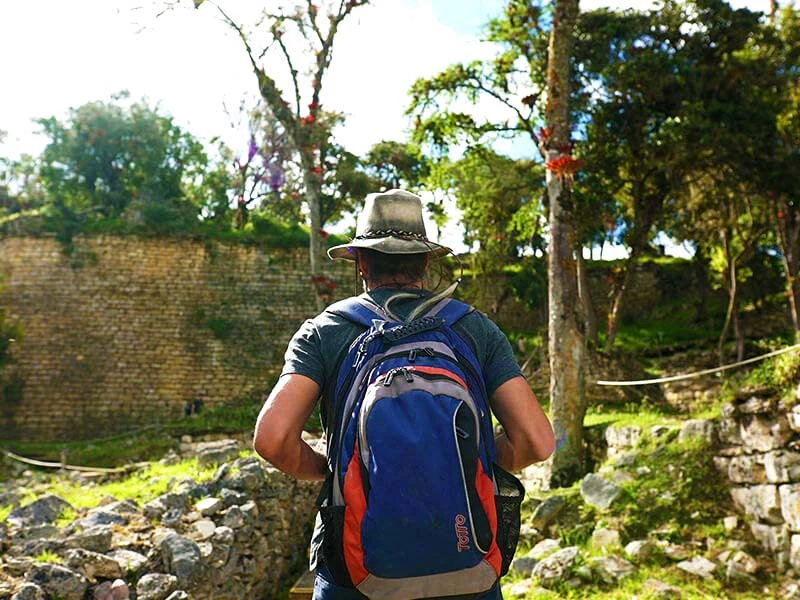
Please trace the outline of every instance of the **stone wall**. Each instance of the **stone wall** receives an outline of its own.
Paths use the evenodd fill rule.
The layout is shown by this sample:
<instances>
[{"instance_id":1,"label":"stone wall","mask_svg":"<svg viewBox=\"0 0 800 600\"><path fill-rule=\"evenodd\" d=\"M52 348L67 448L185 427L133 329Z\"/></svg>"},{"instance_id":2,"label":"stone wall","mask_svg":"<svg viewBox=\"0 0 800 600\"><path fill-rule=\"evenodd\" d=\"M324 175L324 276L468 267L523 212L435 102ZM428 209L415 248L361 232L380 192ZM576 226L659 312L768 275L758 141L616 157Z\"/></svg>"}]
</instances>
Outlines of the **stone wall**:
<instances>
[{"instance_id":1,"label":"stone wall","mask_svg":"<svg viewBox=\"0 0 800 600\"><path fill-rule=\"evenodd\" d=\"M506 331L527 331L546 328L548 317L546 301L534 308L530 308L516 300L506 275L500 273L485 275L478 280L466 277L458 292L466 299L482 309ZM659 285L659 276L658 265L654 263L644 263L636 266L623 303L623 316L629 314L647 314L650 310L663 302L663 286ZM596 268L589 271L588 276L590 292L597 320L601 325L605 323L611 300L608 266Z\"/></svg>"},{"instance_id":2,"label":"stone wall","mask_svg":"<svg viewBox=\"0 0 800 600\"><path fill-rule=\"evenodd\" d=\"M719 436L722 447L715 459L716 467L728 476L732 486L731 493L737 506L745 515L754 536L767 551L775 555L779 567L800 569L800 407L796 398L789 401L776 399L774 393L766 390L742 390L733 401L723 407L719 430Z\"/></svg>"},{"instance_id":3,"label":"stone wall","mask_svg":"<svg viewBox=\"0 0 800 600\"><path fill-rule=\"evenodd\" d=\"M316 313L315 300L310 292L306 249L267 249L203 241L105 236L78 238L70 255L54 238L0 238L0 304L21 324L23 335L13 346L14 364L4 372L5 382L20 383L0 396L0 439L47 440L88 439L106 436L145 425L171 421L181 416L190 400L200 397L205 408L228 404L265 392L279 372L286 343L302 321ZM531 311L516 301L504 275L474 281L467 277L456 294L478 306L507 331L523 331L546 327L546 305ZM652 266L639 268L629 294L628 310L658 304L659 292ZM333 262L331 278L337 284L330 301L351 294L353 274L349 264ZM607 285L600 271L592 276L592 294L600 316L606 308ZM438 283L449 284L450 273L440 273Z\"/></svg>"},{"instance_id":4,"label":"stone wall","mask_svg":"<svg viewBox=\"0 0 800 600\"><path fill-rule=\"evenodd\" d=\"M65 254L63 246L51 238L0 238L0 305L7 308L10 319L19 321L24 335L13 348L14 363L3 376L22 382L21 394L5 396L0 407L0 438L34 440L85 439L109 435L141 425L169 421L181 416L188 400L200 397L205 407L234 402L247 394L264 392L279 371L286 343L302 321L316 312L315 300L310 291L306 251L257 248L201 241L104 237L78 238L72 255ZM331 278L339 284L333 297L351 291L352 270L337 263Z\"/></svg>"},{"instance_id":5,"label":"stone wall","mask_svg":"<svg viewBox=\"0 0 800 600\"><path fill-rule=\"evenodd\" d=\"M72 508L65 500L52 494L42 494L34 502L20 503L38 485L31 474L0 490L0 505L16 507L0 526L0 600L35 598L50 600L165 600L230 600L275 598L307 563L309 534L319 483L301 482L283 474L252 455L238 457L242 448L233 440L196 444L200 465L219 465L212 480L197 481L187 478L173 484L167 493L141 505L129 500L107 497L97 508ZM69 524L63 524L64 513L76 516ZM95 480L88 477L83 485L92 486Z\"/></svg>"}]
</instances>

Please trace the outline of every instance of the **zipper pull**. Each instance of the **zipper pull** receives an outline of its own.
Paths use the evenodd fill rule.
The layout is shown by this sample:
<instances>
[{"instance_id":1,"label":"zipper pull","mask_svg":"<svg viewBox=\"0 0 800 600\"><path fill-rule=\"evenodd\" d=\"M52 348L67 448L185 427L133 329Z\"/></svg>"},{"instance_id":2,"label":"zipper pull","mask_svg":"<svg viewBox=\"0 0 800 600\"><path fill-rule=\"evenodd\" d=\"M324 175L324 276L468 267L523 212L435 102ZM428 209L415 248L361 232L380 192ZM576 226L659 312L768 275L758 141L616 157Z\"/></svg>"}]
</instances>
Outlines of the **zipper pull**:
<instances>
[{"instance_id":1,"label":"zipper pull","mask_svg":"<svg viewBox=\"0 0 800 600\"><path fill-rule=\"evenodd\" d=\"M397 369L393 369L387 373L384 379L383 386L387 387L391 386L393 380L396 373Z\"/></svg>"},{"instance_id":2,"label":"zipper pull","mask_svg":"<svg viewBox=\"0 0 800 600\"><path fill-rule=\"evenodd\" d=\"M413 362L416 360L417 354L417 350L416 348L412 348L409 353L408 360L409 362Z\"/></svg>"},{"instance_id":3,"label":"zipper pull","mask_svg":"<svg viewBox=\"0 0 800 600\"><path fill-rule=\"evenodd\" d=\"M433 357L435 356L435 352L433 348L429 347L424 347L423 350L428 356Z\"/></svg>"},{"instance_id":4,"label":"zipper pull","mask_svg":"<svg viewBox=\"0 0 800 600\"><path fill-rule=\"evenodd\" d=\"M402 370L405 376L405 380L409 383L413 382L413 369L407 368L403 368Z\"/></svg>"}]
</instances>

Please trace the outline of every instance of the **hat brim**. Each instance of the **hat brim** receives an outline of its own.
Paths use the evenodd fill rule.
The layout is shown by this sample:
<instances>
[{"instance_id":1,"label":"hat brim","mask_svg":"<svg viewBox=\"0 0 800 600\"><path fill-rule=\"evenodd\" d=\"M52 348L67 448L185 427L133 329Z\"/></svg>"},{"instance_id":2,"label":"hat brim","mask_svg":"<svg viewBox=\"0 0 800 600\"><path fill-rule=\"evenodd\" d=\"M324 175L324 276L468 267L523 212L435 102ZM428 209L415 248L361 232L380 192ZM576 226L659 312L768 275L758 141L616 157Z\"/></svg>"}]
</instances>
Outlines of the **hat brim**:
<instances>
[{"instance_id":1,"label":"hat brim","mask_svg":"<svg viewBox=\"0 0 800 600\"><path fill-rule=\"evenodd\" d=\"M428 241L390 237L383 237L354 240L348 243L332 247L326 252L331 260L342 259L352 261L356 260L353 249L361 248L370 249L388 254L414 254L431 253L435 258L452 253L450 248Z\"/></svg>"}]
</instances>

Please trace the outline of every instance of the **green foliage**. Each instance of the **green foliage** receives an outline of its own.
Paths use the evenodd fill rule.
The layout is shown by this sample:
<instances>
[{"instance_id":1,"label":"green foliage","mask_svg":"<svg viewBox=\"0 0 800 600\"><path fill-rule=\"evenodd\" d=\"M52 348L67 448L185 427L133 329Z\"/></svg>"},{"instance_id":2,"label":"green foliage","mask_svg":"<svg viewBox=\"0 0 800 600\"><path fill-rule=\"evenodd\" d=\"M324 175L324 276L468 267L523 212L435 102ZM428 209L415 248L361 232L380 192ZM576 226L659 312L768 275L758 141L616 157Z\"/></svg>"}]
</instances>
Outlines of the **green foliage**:
<instances>
[{"instance_id":1,"label":"green foliage","mask_svg":"<svg viewBox=\"0 0 800 600\"><path fill-rule=\"evenodd\" d=\"M57 516L55 521L55 525L60 528L65 527L73 522L78 515L74 507L64 507Z\"/></svg>"},{"instance_id":2,"label":"green foliage","mask_svg":"<svg viewBox=\"0 0 800 600\"><path fill-rule=\"evenodd\" d=\"M174 124L171 118L162 116L142 102L125 107L117 103L93 102L71 110L66 123L52 117L38 120L43 132L50 140L41 157L41 180L51 202L60 202L62 212L80 223L105 218L124 218L132 222L156 227L159 219L171 214L189 194L189 190L200 180L209 161L200 142ZM197 218L198 208L194 205L193 216ZM118 103L124 96L114 98Z\"/></svg>"},{"instance_id":3,"label":"green foliage","mask_svg":"<svg viewBox=\"0 0 800 600\"><path fill-rule=\"evenodd\" d=\"M253 392L248 395L231 402L213 406L205 407L196 415L168 424L165 429L172 435L181 435L185 434L196 435L204 433L230 433L253 430L258 414L266 396L264 392Z\"/></svg>"},{"instance_id":4,"label":"green foliage","mask_svg":"<svg viewBox=\"0 0 800 600\"><path fill-rule=\"evenodd\" d=\"M504 271L509 274L509 283L516 299L531 309L541 306L547 302L548 286L546 260L538 257L527 257L512 269L508 268Z\"/></svg>"},{"instance_id":5,"label":"green foliage","mask_svg":"<svg viewBox=\"0 0 800 600\"><path fill-rule=\"evenodd\" d=\"M57 554L49 550L42 550L35 558L34 556L34 561L38 563L61 564L65 561Z\"/></svg>"},{"instance_id":6,"label":"green foliage","mask_svg":"<svg viewBox=\"0 0 800 600\"><path fill-rule=\"evenodd\" d=\"M462 158L454 162L445 159L438 162L428 180L440 189L446 190L455 197L457 207L463 212L464 242L471 247L478 243L482 252L473 254L473 269L484 272L494 270L511 258L516 258L526 251L538 248L542 217L544 209L541 203L543 174L542 168L529 160L516 160L500 155L485 146L473 146L467 150Z\"/></svg>"},{"instance_id":7,"label":"green foliage","mask_svg":"<svg viewBox=\"0 0 800 600\"><path fill-rule=\"evenodd\" d=\"M541 107L537 106L539 93L544 87L550 16L540 1L510 0L504 13L491 21L487 29L487 41L494 43L497 52L492 58L453 65L432 78L416 80L410 91L411 101L407 112L415 118L413 138L416 143L429 143L437 153L444 155L449 147L460 144L469 146L481 144L488 145L499 138L523 135L531 142L537 139L536 130L541 124ZM488 104L499 110L483 110ZM483 109L475 110L479 104Z\"/></svg>"},{"instance_id":8,"label":"green foliage","mask_svg":"<svg viewBox=\"0 0 800 600\"><path fill-rule=\"evenodd\" d=\"M764 388L772 390L781 395L785 396L790 395L800 379L800 353L796 350L774 356L761 361L751 370L733 374L725 381L725 390L729 396L738 390L750 388ZM781 349L786 347L786 340L778 339L763 347L763 353Z\"/></svg>"},{"instance_id":9,"label":"green foliage","mask_svg":"<svg viewBox=\"0 0 800 600\"><path fill-rule=\"evenodd\" d=\"M251 219L252 227L252 236L261 243L272 246L295 247L304 247L308 245L309 234L308 229L296 224L288 225L277 220L267 213L257 213L252 215Z\"/></svg>"},{"instance_id":10,"label":"green foliage","mask_svg":"<svg viewBox=\"0 0 800 600\"><path fill-rule=\"evenodd\" d=\"M637 415L636 411L607 413L603 428L612 422L618 426L639 426L644 433L654 424L674 426L669 434L656 437L645 433L631 453L633 463L624 469L637 475L622 484L623 493L610 507L602 511L584 503L577 483L571 487L537 494L540 498L555 494L565 499L566 505L559 514L557 523L545 535L559 538L562 546L575 545L581 550L575 568L587 567L593 557L606 553L592 548L590 542L593 530L598 527L606 527L620 531L622 545L634 540L668 541L686 547L703 548L711 555L730 548L733 543L751 553L758 553L746 528L728 531L722 525L723 518L736 513L729 492L729 484L713 465L714 450L701 440L678 441L678 422L650 408ZM682 573L657 545L651 558L637 562L635 573L614 584L604 583L595 577L576 586L563 581L550 590L534 589L524 598L575 599L598 598L620 600L657 597L647 581L655 579L679 589L681 598L698 600L712 597L754 600L771 595L770 567L766 566L765 573L749 582L736 582L719 578L705 580ZM503 579L504 592L524 576L512 573ZM523 503L523 523L530 519L534 504L527 501ZM516 556L524 555L529 548L522 542Z\"/></svg>"},{"instance_id":11,"label":"green foliage","mask_svg":"<svg viewBox=\"0 0 800 600\"><path fill-rule=\"evenodd\" d=\"M385 188L403 188L412 190L418 187L420 183L430 173L430 162L422 153L419 147L415 144L384 140L372 146L365 159L366 170Z\"/></svg>"}]
</instances>

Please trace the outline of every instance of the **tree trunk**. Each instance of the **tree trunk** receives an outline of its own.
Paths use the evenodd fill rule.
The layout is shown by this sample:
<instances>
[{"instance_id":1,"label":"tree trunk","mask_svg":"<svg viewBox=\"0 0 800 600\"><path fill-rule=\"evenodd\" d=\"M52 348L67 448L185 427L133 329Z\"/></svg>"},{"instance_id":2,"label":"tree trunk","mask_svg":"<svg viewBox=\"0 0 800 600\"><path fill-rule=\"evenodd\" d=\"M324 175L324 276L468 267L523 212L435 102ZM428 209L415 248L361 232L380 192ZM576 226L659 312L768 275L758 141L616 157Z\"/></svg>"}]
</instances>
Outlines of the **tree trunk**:
<instances>
[{"instance_id":1,"label":"tree trunk","mask_svg":"<svg viewBox=\"0 0 800 600\"><path fill-rule=\"evenodd\" d=\"M623 302L633 277L634 268L637 258L637 249L634 245L631 249L630 256L626 259L622 280L614 296L610 310L607 319L607 335L604 347L604 352L609 353L613 346L618 330L623 308Z\"/></svg>"},{"instance_id":2,"label":"tree trunk","mask_svg":"<svg viewBox=\"0 0 800 600\"><path fill-rule=\"evenodd\" d=\"M311 277L311 287L315 295L315 301L318 312L325 308L326 303L322 296L323 286L318 284L319 278L323 273L322 265L326 264L320 234L321 225L320 208L320 186L317 176L313 171L313 164L307 159L303 159L303 165L306 203L308 204L310 222L309 241L309 262Z\"/></svg>"},{"instance_id":3,"label":"tree trunk","mask_svg":"<svg viewBox=\"0 0 800 600\"><path fill-rule=\"evenodd\" d=\"M739 311L734 307L732 318L732 323L736 349L736 360L741 362L744 358L744 348L745 344L744 335L740 320Z\"/></svg>"},{"instance_id":4,"label":"tree trunk","mask_svg":"<svg viewBox=\"0 0 800 600\"><path fill-rule=\"evenodd\" d=\"M584 315L585 333L587 344L593 348L597 348L597 337L598 333L597 324L597 319L594 304L591 297L585 260L581 252L577 252L578 291Z\"/></svg>"},{"instance_id":5,"label":"tree trunk","mask_svg":"<svg viewBox=\"0 0 800 600\"><path fill-rule=\"evenodd\" d=\"M709 262L704 253L702 248L698 243L692 262L693 284L693 294L696 298L694 305L694 310L693 323L705 323L708 319L709 311L707 306L710 299Z\"/></svg>"},{"instance_id":6,"label":"tree trunk","mask_svg":"<svg viewBox=\"0 0 800 600\"><path fill-rule=\"evenodd\" d=\"M787 295L789 302L792 323L795 334L795 340L800 339L800 281L798 278L798 271L800 266L796 257L790 254L783 253L783 258L784 270L786 281Z\"/></svg>"},{"instance_id":7,"label":"tree trunk","mask_svg":"<svg viewBox=\"0 0 800 600\"><path fill-rule=\"evenodd\" d=\"M584 474L584 447L583 420L586 408L583 375L585 344L580 326L581 320L577 280L575 230L570 213L571 199L571 179L548 167L547 174L547 188L550 222L548 268L549 290L549 328L548 350L550 366L550 412L557 443L550 476L550 487L569 486ZM570 145L569 105L570 62L578 11L578 0L556 0L549 45L549 54L547 70L547 102L545 110L546 124L551 133L546 142L546 160L548 164L569 154L564 149Z\"/></svg>"},{"instance_id":8,"label":"tree trunk","mask_svg":"<svg viewBox=\"0 0 800 600\"><path fill-rule=\"evenodd\" d=\"M798 276L800 272L800 215L784 202L779 211L779 218L777 227L786 281L786 291L789 302L793 327L796 341L800 339L800 280Z\"/></svg>"},{"instance_id":9,"label":"tree trunk","mask_svg":"<svg viewBox=\"0 0 800 600\"><path fill-rule=\"evenodd\" d=\"M734 314L737 298L737 276L736 261L732 254L727 234L724 231L721 236L725 255L726 265L726 286L728 294L728 303L724 322L718 343L718 358L720 366L725 363L724 345L727 340Z\"/></svg>"}]
</instances>

